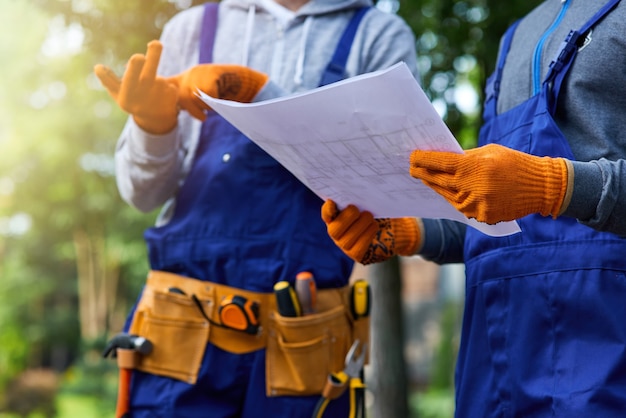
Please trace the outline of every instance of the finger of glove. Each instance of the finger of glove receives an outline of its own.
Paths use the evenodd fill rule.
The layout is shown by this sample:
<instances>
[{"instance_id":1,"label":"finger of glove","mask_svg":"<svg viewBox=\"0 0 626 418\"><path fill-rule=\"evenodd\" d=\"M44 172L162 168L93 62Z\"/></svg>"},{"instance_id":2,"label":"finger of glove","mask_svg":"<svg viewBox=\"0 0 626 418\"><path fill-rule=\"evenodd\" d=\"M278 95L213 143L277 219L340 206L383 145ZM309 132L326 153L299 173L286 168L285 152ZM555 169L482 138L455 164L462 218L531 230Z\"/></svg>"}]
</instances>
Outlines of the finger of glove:
<instances>
[{"instance_id":1,"label":"finger of glove","mask_svg":"<svg viewBox=\"0 0 626 418\"><path fill-rule=\"evenodd\" d=\"M208 105L207 105L198 97L196 93L192 91L189 87L184 84L182 84L179 89L179 104L180 108L186 111L193 117L203 122L206 118L205 110L210 109Z\"/></svg>"},{"instance_id":2,"label":"finger of glove","mask_svg":"<svg viewBox=\"0 0 626 418\"><path fill-rule=\"evenodd\" d=\"M410 169L410 175L415 178L419 179L428 186L434 189L443 189L452 188L456 191L458 189L457 180L458 177L455 172L449 173L436 170L433 170L421 167L416 167L412 166Z\"/></svg>"},{"instance_id":3,"label":"finger of glove","mask_svg":"<svg viewBox=\"0 0 626 418\"><path fill-rule=\"evenodd\" d=\"M198 103L195 98L190 99L192 100L187 101L185 106L182 108L185 110L193 117L201 121L205 120L207 116L205 110L210 109L204 102Z\"/></svg>"},{"instance_id":4,"label":"finger of glove","mask_svg":"<svg viewBox=\"0 0 626 418\"><path fill-rule=\"evenodd\" d=\"M342 235L341 239L337 240L337 244L344 250L357 249L362 248L363 252L370 246L379 228L371 213L367 212L363 212L344 234Z\"/></svg>"},{"instance_id":5,"label":"finger of glove","mask_svg":"<svg viewBox=\"0 0 626 418\"><path fill-rule=\"evenodd\" d=\"M373 249L373 245L374 239L379 230L377 225L377 223L369 224L368 228L363 234L364 239L358 241L353 245L351 247L347 248L340 246L341 249L350 257L355 261L360 263L367 264L366 254L371 253Z\"/></svg>"},{"instance_id":6,"label":"finger of glove","mask_svg":"<svg viewBox=\"0 0 626 418\"><path fill-rule=\"evenodd\" d=\"M459 189L453 181L455 179L451 176L444 176L446 177L435 175L426 175L422 178L422 182L427 186L442 196L452 204L456 204L458 201L457 197L459 193Z\"/></svg>"},{"instance_id":7,"label":"finger of glove","mask_svg":"<svg viewBox=\"0 0 626 418\"><path fill-rule=\"evenodd\" d=\"M328 224L328 232L331 237L336 240L341 240L344 235L348 231L359 221L359 218L363 217L366 219L370 216L373 222L373 216L368 212L361 212L355 205L349 205L337 215L333 221Z\"/></svg>"},{"instance_id":8,"label":"finger of glove","mask_svg":"<svg viewBox=\"0 0 626 418\"><path fill-rule=\"evenodd\" d=\"M410 166L413 168L422 168L433 171L437 171L449 173L455 173L458 165L465 154L461 154L446 152L415 150L411 153L410 160Z\"/></svg>"},{"instance_id":9,"label":"finger of glove","mask_svg":"<svg viewBox=\"0 0 626 418\"><path fill-rule=\"evenodd\" d=\"M152 41L148 43L146 54L145 63L142 68L140 76L140 80L150 82L155 79L157 74L157 70L159 63L163 47L160 41Z\"/></svg>"},{"instance_id":10,"label":"finger of glove","mask_svg":"<svg viewBox=\"0 0 626 418\"><path fill-rule=\"evenodd\" d=\"M139 79L146 58L141 54L135 54L129 59L128 64L121 83L118 96L119 100L118 103L123 107L139 99L142 92L140 91L141 87Z\"/></svg>"},{"instance_id":11,"label":"finger of glove","mask_svg":"<svg viewBox=\"0 0 626 418\"><path fill-rule=\"evenodd\" d=\"M173 85L178 88L180 88L182 77L180 74L178 75L168 77L164 77L165 80L169 83Z\"/></svg>"},{"instance_id":12,"label":"finger of glove","mask_svg":"<svg viewBox=\"0 0 626 418\"><path fill-rule=\"evenodd\" d=\"M324 222L328 224L337 216L339 211L334 201L329 199L324 202L321 209L321 216Z\"/></svg>"},{"instance_id":13,"label":"finger of glove","mask_svg":"<svg viewBox=\"0 0 626 418\"><path fill-rule=\"evenodd\" d=\"M116 99L121 85L121 79L108 67L101 64L97 64L94 68L94 72L100 81L103 86L114 99Z\"/></svg>"},{"instance_id":14,"label":"finger of glove","mask_svg":"<svg viewBox=\"0 0 626 418\"><path fill-rule=\"evenodd\" d=\"M472 218L478 221L490 224L494 224L498 222L512 220L523 216L533 211L519 215L515 214L511 215L505 212L504 209L498 210L495 208L505 208L507 205L500 205L490 198L484 193L480 193L467 185L463 188L457 189L450 186L446 187L441 187L440 185L424 181L427 186L430 187L439 194L458 211L462 213L468 218Z\"/></svg>"}]
</instances>

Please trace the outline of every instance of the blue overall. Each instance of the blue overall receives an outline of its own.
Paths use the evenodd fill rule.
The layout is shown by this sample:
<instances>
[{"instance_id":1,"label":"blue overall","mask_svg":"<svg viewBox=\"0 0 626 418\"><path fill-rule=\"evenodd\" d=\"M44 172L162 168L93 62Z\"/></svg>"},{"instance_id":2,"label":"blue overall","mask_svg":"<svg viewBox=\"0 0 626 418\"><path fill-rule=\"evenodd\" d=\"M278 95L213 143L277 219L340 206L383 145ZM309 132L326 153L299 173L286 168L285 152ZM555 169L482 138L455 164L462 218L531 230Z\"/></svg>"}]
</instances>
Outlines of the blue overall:
<instances>
[{"instance_id":1,"label":"blue overall","mask_svg":"<svg viewBox=\"0 0 626 418\"><path fill-rule=\"evenodd\" d=\"M626 416L626 241L612 234L599 232L578 223L572 218L530 215L519 221L522 232L508 237L494 238L468 228L465 244L466 281L466 302L460 351L456 372L456 416L472 418L497 417L578 417L617 418ZM511 110L497 115L496 104L502 71L515 29L515 25L506 33L498 68L491 78L484 113L485 123L480 133L480 145L495 143L539 156L574 158L566 139L556 125L553 116L562 83L578 51L577 42L585 37L585 33L619 2L613 0L565 42L559 59L550 69L539 93Z\"/></svg>"},{"instance_id":2,"label":"blue overall","mask_svg":"<svg viewBox=\"0 0 626 418\"><path fill-rule=\"evenodd\" d=\"M322 201L277 162L220 116L212 112L203 124L193 166L177 196L175 212L170 222L164 226L149 229L145 232L151 268L258 292L272 292L274 283L283 280L293 282L297 273L305 270L313 272L318 288L333 288L346 286L354 264L330 239L320 215ZM309 418L319 397L265 397L265 350L239 355L228 353L208 343L196 385L191 385L181 381L137 371L133 375L131 391L131 416L174 418L270 417ZM345 78L343 73L355 32L367 8L359 10L347 28L323 79L323 84ZM217 3L207 3L201 37L200 63L211 63L217 16ZM347 395L330 404L324 416L345 418L348 414Z\"/></svg>"}]
</instances>

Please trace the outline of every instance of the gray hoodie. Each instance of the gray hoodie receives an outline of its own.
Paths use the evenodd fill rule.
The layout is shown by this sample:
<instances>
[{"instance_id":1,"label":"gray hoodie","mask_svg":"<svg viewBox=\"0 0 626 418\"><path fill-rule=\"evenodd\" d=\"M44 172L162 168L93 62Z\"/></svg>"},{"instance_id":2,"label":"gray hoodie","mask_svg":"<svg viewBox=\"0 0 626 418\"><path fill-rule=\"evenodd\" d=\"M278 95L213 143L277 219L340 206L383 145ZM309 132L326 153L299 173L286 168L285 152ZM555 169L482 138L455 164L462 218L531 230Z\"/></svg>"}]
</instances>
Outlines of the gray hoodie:
<instances>
[{"instance_id":1,"label":"gray hoodie","mask_svg":"<svg viewBox=\"0 0 626 418\"><path fill-rule=\"evenodd\" d=\"M317 87L323 72L355 8L372 5L371 0L312 0L296 12L292 14L271 0L222 0L219 7L218 24L213 54L213 62L245 65L269 75L271 80L256 97L255 101L281 96ZM142 131L130 117L119 139L116 154L116 177L121 196L132 205L143 211L150 211L168 202L162 211L158 224L167 222L172 207L173 197L189 170L199 135L200 122L181 111L178 125L173 132L163 135L151 135ZM353 76L387 68L403 60L417 77L415 41L412 31L400 17L373 8L364 17L358 29L346 66L347 76ZM198 63L200 29L203 11L201 6L188 9L173 17L164 28L161 39L164 46L159 69L161 75L167 76L179 73Z\"/></svg>"}]
</instances>

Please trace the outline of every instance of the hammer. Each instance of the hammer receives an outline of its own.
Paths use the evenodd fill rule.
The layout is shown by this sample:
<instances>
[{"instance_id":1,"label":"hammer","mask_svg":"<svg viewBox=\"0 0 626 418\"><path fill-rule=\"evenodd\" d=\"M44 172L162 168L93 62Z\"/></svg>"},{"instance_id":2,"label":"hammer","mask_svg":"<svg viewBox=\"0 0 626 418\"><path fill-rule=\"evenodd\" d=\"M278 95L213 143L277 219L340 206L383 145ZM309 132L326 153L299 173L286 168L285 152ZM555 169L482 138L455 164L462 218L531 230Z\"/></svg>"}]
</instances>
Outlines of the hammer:
<instances>
[{"instance_id":1,"label":"hammer","mask_svg":"<svg viewBox=\"0 0 626 418\"><path fill-rule=\"evenodd\" d=\"M151 342L145 338L137 335L125 333L119 333L112 338L107 344L102 354L105 359L109 356L117 359L119 370L118 396L116 410L116 418L124 418L129 411L130 393L130 384L132 369L136 366L138 354L147 355L152 352L153 346Z\"/></svg>"}]
</instances>

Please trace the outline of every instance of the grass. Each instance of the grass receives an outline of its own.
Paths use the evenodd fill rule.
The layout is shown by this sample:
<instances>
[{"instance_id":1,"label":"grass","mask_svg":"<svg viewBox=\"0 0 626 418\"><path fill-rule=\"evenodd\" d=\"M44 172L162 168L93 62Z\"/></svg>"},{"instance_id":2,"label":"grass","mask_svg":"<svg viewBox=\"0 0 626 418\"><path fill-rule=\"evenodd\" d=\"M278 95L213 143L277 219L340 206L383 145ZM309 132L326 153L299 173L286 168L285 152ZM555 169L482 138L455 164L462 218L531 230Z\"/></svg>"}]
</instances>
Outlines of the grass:
<instances>
[{"instance_id":1,"label":"grass","mask_svg":"<svg viewBox=\"0 0 626 418\"><path fill-rule=\"evenodd\" d=\"M98 408L98 404L96 398L85 396L65 393L61 393L57 398L57 405L58 413L56 418L74 418L78 417L85 418L102 418L106 416ZM114 404L111 409L110 417L114 417Z\"/></svg>"},{"instance_id":2,"label":"grass","mask_svg":"<svg viewBox=\"0 0 626 418\"><path fill-rule=\"evenodd\" d=\"M68 393L61 393L56 397L57 414L54 418L109 418L113 418L114 414L114 404L111 408L110 414L106 414L98 409L98 402L96 398L83 395L79 395ZM0 412L0 418L20 418L19 415ZM27 418L46 418L43 414L37 413L31 413Z\"/></svg>"}]
</instances>

